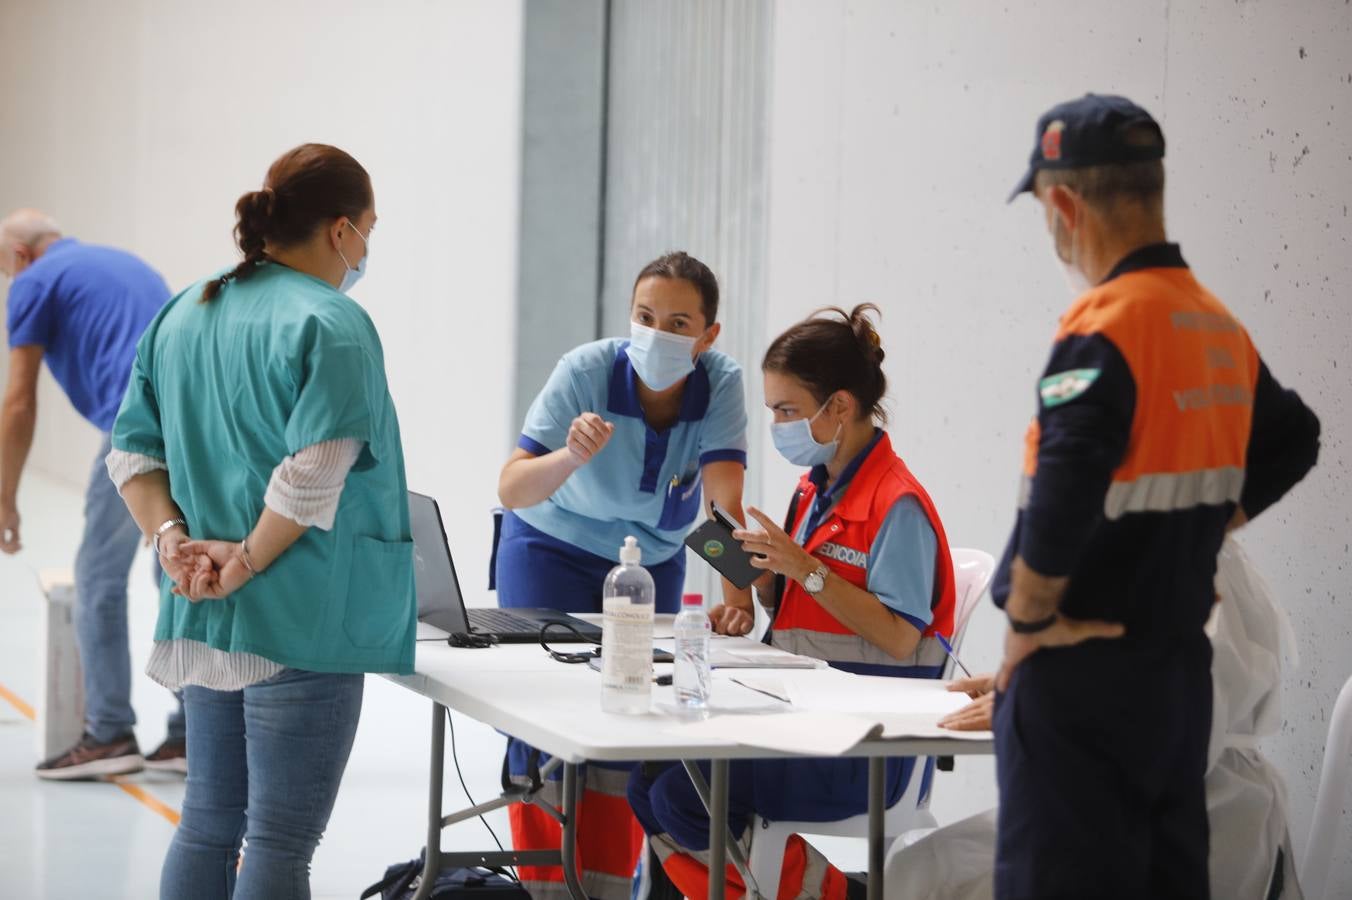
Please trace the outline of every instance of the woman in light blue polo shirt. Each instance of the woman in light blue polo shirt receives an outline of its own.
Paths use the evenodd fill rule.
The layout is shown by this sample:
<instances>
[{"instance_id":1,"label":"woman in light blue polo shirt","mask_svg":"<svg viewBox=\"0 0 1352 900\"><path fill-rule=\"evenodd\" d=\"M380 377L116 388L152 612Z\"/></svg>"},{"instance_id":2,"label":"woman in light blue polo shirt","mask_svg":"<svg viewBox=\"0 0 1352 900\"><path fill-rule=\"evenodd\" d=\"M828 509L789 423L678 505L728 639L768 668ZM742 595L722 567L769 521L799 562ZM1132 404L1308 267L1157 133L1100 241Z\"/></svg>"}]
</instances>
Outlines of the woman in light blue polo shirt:
<instances>
[{"instance_id":1,"label":"woman in light blue polo shirt","mask_svg":"<svg viewBox=\"0 0 1352 900\"><path fill-rule=\"evenodd\" d=\"M708 498L741 520L747 421L741 368L729 357L712 348L718 336L718 283L707 265L679 251L652 261L638 274L631 298L631 337L606 339L578 347L563 357L528 412L516 450L502 470L498 495L506 508L495 569L500 605L507 607L549 607L574 612L600 612L603 582L627 534L638 538L643 564L655 579L657 612L677 612L684 582L684 541ZM587 767L583 805L592 807L595 830L584 828L579 837L580 865L590 897L626 898L642 840L624 796L627 775L594 764ZM533 805L515 804L510 810L515 848L558 848L559 825ZM752 623L751 594L724 583L724 603L716 609L715 627L722 632L745 633ZM508 745L509 768L513 777L527 778L531 748L514 739ZM521 874L537 891L546 892L563 877L558 869L526 867Z\"/></svg>"},{"instance_id":2,"label":"woman in light blue polo shirt","mask_svg":"<svg viewBox=\"0 0 1352 900\"><path fill-rule=\"evenodd\" d=\"M366 672L412 673L415 616L412 548L399 427L386 383L381 344L371 319L345 292L364 270L375 213L370 178L356 160L337 148L307 143L285 154L271 166L263 189L240 197L236 233L245 260L233 270L194 285L171 300L140 340L129 386L114 426L108 470L143 533L152 538L166 572L148 675L163 685L184 690L190 767L182 815L162 871L160 898L171 900L266 900L309 897L309 863L329 818L356 731ZM239 867L241 841L248 841L247 857Z\"/></svg>"}]
</instances>

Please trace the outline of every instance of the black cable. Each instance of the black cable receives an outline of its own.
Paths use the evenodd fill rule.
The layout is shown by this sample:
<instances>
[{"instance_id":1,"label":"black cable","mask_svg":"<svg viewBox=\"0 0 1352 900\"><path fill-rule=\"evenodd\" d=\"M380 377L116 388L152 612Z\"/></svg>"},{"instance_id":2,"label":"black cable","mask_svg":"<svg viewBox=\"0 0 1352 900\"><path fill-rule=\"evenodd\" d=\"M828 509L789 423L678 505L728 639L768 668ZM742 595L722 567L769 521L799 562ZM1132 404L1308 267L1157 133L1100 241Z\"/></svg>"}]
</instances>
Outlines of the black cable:
<instances>
[{"instance_id":1,"label":"black cable","mask_svg":"<svg viewBox=\"0 0 1352 900\"><path fill-rule=\"evenodd\" d=\"M453 718L448 706L445 711L450 733L452 756L458 780L471 807L477 806L467 787L458 758ZM489 832L500 852L505 852L503 845L482 812L478 818ZM513 881L521 883L515 867L506 867Z\"/></svg>"},{"instance_id":2,"label":"black cable","mask_svg":"<svg viewBox=\"0 0 1352 900\"><path fill-rule=\"evenodd\" d=\"M544 624L540 630L539 641L542 648L556 661L567 664L578 664L587 663L600 656L599 646L601 642L583 632L571 623L563 621L552 621ZM598 645L598 649L581 652L566 652L554 650L547 644L547 633L550 628L561 628L569 630L585 641Z\"/></svg>"}]
</instances>

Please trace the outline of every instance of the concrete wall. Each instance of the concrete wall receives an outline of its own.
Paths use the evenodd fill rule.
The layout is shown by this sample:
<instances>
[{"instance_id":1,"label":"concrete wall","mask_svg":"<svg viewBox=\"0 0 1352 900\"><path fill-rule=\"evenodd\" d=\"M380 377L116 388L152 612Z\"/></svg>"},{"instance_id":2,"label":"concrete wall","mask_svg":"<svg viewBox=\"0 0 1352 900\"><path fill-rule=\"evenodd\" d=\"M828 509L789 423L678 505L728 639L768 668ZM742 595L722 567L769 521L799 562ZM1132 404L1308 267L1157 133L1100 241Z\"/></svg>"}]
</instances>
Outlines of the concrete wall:
<instances>
[{"instance_id":1,"label":"concrete wall","mask_svg":"<svg viewBox=\"0 0 1352 900\"><path fill-rule=\"evenodd\" d=\"M763 349L762 334L765 304L766 140L772 4L765 0L695 0L676 4L655 0L626 0L612 3L610 50L601 334L627 336L632 285L643 264L670 250L685 250L708 264L720 281L722 334L716 347L753 368ZM722 596L712 569L689 553L686 590L717 599ZM761 401L758 378L747 377L752 432L759 433ZM748 501L757 502L760 442L752 442Z\"/></svg>"},{"instance_id":2,"label":"concrete wall","mask_svg":"<svg viewBox=\"0 0 1352 900\"><path fill-rule=\"evenodd\" d=\"M354 154L372 174L380 223L372 240L369 274L353 295L371 311L384 340L391 389L402 421L410 487L439 496L470 603L485 602L490 518L512 405L521 107L522 5L501 0L323 4L147 0L110 4L89 0L54 0L42 4L0 4L0 77L8 96L0 127L0 210L31 204L51 211L74 236L131 249L160 270L176 290L238 258L231 242L234 200L257 186L274 157L304 140L334 143ZM93 455L96 437L49 381L42 393L33 465L83 484Z\"/></svg>"},{"instance_id":3,"label":"concrete wall","mask_svg":"<svg viewBox=\"0 0 1352 900\"><path fill-rule=\"evenodd\" d=\"M1307 833L1332 701L1352 670L1347 537L1352 496L1345 449L1352 432L1347 351L1352 331L1346 300L1352 280L1348 209L1352 194L1352 10L1345 2L1086 3L1058 0L1001 5L978 2L794 2L776 6L771 118L767 338L817 305L876 301L884 308L883 336L892 388L893 438L935 497L954 544L1001 551L1014 515L1022 431L1033 412L1033 383L1044 362L1058 313L1070 302L1034 203L1003 204L1026 163L1037 115L1054 103L1090 90L1131 95L1159 116L1169 140L1169 225L1199 275L1246 323L1278 378L1299 390L1324 420L1322 464L1293 494L1245 532L1243 539L1289 610L1300 638L1302 665L1286 675L1284 732L1265 746L1288 780L1298 853ZM936 788L936 810L946 820L995 802L991 765L965 761ZM989 605L974 618L965 653L969 665L989 670L999 660L1000 617ZM772 508L783 506L792 484L792 470L771 458L763 473ZM1352 885L1352 850L1346 813L1335 884Z\"/></svg>"},{"instance_id":4,"label":"concrete wall","mask_svg":"<svg viewBox=\"0 0 1352 900\"><path fill-rule=\"evenodd\" d=\"M509 438L513 447L528 407L564 352L598 337L603 230L605 160L608 0L530 0L525 5L523 77L521 200L514 411Z\"/></svg>"}]
</instances>

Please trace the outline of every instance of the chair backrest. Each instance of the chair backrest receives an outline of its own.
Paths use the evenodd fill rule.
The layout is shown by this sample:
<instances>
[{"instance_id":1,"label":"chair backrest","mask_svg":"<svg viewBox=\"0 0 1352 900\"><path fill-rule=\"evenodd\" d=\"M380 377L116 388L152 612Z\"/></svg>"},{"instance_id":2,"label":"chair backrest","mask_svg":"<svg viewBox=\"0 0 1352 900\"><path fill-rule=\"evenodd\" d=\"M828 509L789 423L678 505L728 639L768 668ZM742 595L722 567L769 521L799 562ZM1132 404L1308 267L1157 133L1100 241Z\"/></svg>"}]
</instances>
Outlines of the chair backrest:
<instances>
[{"instance_id":1,"label":"chair backrest","mask_svg":"<svg viewBox=\"0 0 1352 900\"><path fill-rule=\"evenodd\" d=\"M1329 873L1332 865L1335 839L1349 833L1341 821L1349 776L1352 772L1352 678L1348 679L1341 690L1333 708L1320 781L1305 855L1299 875L1302 890L1307 900L1321 900L1335 895L1327 890Z\"/></svg>"},{"instance_id":2,"label":"chair backrest","mask_svg":"<svg viewBox=\"0 0 1352 900\"><path fill-rule=\"evenodd\" d=\"M951 552L954 567L956 603L954 629L951 643L955 651L960 650L969 621L981 598L985 593L994 574L995 560L991 555L983 551L969 548L954 548Z\"/></svg>"},{"instance_id":3,"label":"chair backrest","mask_svg":"<svg viewBox=\"0 0 1352 900\"><path fill-rule=\"evenodd\" d=\"M993 576L995 565L994 557L984 551L967 548L952 548L951 552L955 579L955 606L953 635L950 642L956 655L960 651L964 636L972 615L986 591ZM921 765L919 761L911 779L923 781L918 804L920 811L927 811L933 782L933 774L937 761L935 757L926 757ZM953 659L949 658L945 663L941 676L945 680L961 675Z\"/></svg>"}]
</instances>

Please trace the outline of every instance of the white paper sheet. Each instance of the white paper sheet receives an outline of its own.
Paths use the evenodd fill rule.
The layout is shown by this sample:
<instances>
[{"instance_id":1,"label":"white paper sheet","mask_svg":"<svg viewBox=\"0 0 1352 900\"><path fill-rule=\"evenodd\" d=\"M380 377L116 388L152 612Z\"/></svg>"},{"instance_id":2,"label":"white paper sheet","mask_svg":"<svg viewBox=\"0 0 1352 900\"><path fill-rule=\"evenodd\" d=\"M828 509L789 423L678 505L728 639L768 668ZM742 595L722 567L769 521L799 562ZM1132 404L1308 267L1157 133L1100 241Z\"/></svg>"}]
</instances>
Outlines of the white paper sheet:
<instances>
[{"instance_id":1,"label":"white paper sheet","mask_svg":"<svg viewBox=\"0 0 1352 900\"><path fill-rule=\"evenodd\" d=\"M938 720L970 702L965 694L946 691L946 683L931 679L905 679L855 675L834 670L804 672L781 670L773 672L739 672L717 690L725 697L738 689L773 702L768 695L788 698L782 712L753 715L715 715L704 721L678 726L671 730L700 737L728 740L747 745L821 756L838 755L866 738L944 738L990 740L990 732L956 732L939 727Z\"/></svg>"},{"instance_id":2,"label":"white paper sheet","mask_svg":"<svg viewBox=\"0 0 1352 900\"><path fill-rule=\"evenodd\" d=\"M671 733L706 740L728 740L745 745L818 756L836 756L846 751L873 733L881 731L880 726L857 716L823 712L787 712L761 715L723 715L666 729Z\"/></svg>"}]
</instances>

